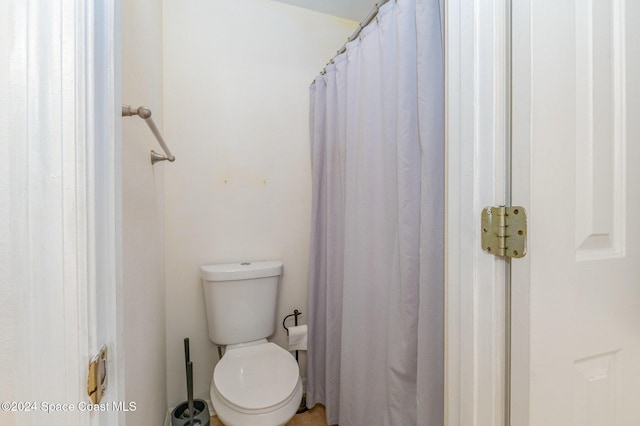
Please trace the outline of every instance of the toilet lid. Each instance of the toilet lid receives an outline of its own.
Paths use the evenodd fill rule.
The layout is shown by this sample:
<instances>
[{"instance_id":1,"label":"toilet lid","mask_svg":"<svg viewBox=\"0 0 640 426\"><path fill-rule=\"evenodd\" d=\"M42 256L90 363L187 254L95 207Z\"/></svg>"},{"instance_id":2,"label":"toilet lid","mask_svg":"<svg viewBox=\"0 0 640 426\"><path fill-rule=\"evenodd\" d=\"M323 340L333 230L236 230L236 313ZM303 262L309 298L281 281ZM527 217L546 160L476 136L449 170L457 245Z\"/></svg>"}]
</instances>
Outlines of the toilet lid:
<instances>
[{"instance_id":1,"label":"toilet lid","mask_svg":"<svg viewBox=\"0 0 640 426\"><path fill-rule=\"evenodd\" d=\"M217 390L226 400L239 407L250 410L258 410L277 405L289 397L294 391L298 381L299 373L298 365L290 353L273 343L266 343L227 351L215 368L213 378Z\"/></svg>"}]
</instances>

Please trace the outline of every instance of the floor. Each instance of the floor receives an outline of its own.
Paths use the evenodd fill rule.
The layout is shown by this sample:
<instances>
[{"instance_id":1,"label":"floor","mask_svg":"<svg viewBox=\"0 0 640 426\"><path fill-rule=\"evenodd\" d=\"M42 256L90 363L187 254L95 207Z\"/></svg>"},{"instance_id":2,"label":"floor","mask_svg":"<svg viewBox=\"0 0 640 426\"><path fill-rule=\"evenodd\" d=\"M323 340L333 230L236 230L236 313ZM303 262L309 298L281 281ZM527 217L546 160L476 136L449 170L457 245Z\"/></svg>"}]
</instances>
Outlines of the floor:
<instances>
[{"instance_id":1,"label":"floor","mask_svg":"<svg viewBox=\"0 0 640 426\"><path fill-rule=\"evenodd\" d=\"M311 409L303 413L295 415L293 419L286 424L286 426L327 426L326 423L325 411L324 406L318 404ZM210 426L224 426L222 422L220 422L215 416L211 418L211 422Z\"/></svg>"}]
</instances>

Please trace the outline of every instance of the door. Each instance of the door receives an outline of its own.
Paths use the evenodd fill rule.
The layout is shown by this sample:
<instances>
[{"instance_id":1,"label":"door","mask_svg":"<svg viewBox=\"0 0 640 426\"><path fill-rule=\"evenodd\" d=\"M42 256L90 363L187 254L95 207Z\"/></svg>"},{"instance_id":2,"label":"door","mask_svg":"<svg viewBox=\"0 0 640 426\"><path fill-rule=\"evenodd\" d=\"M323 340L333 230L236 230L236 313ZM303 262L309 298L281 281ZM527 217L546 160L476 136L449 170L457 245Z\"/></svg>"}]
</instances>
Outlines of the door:
<instances>
[{"instance_id":1,"label":"door","mask_svg":"<svg viewBox=\"0 0 640 426\"><path fill-rule=\"evenodd\" d=\"M640 2L629 0L538 0L513 3L513 57L512 178L513 204L527 206L529 223L529 249L526 259L512 260L513 316L512 425L549 426L640 425L640 229L640 221L635 217L640 208Z\"/></svg>"},{"instance_id":2,"label":"door","mask_svg":"<svg viewBox=\"0 0 640 426\"><path fill-rule=\"evenodd\" d=\"M119 70L115 62L119 43L114 39L119 5L113 1L93 2L88 0L38 2L14 0L0 4L0 160L0 218L0 342L0 425L124 425L121 355L122 326L119 322L119 210L118 153L114 126L120 103L114 89ZM88 363L104 344L107 348L107 388L101 406L91 406L88 394Z\"/></svg>"}]
</instances>

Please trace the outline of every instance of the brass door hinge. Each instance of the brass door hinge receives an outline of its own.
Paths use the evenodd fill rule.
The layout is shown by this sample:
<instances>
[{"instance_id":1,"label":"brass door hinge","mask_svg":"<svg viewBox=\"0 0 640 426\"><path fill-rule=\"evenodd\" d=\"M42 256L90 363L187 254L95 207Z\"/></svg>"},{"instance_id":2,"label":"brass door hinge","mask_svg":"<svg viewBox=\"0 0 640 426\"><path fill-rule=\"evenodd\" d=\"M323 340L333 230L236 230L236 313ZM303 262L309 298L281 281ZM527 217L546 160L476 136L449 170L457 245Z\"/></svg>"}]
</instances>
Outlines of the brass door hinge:
<instances>
[{"instance_id":1,"label":"brass door hinge","mask_svg":"<svg viewBox=\"0 0 640 426\"><path fill-rule=\"evenodd\" d=\"M98 354L93 358L89 364L88 371L87 392L93 404L99 404L106 390L107 384L107 350L106 346L103 346Z\"/></svg>"},{"instance_id":2,"label":"brass door hinge","mask_svg":"<svg viewBox=\"0 0 640 426\"><path fill-rule=\"evenodd\" d=\"M481 243L484 251L497 256L515 258L520 258L526 256L527 246L527 226L526 211L523 207L517 206L506 207L505 205L498 207L487 207L483 209L481 217Z\"/></svg>"}]
</instances>

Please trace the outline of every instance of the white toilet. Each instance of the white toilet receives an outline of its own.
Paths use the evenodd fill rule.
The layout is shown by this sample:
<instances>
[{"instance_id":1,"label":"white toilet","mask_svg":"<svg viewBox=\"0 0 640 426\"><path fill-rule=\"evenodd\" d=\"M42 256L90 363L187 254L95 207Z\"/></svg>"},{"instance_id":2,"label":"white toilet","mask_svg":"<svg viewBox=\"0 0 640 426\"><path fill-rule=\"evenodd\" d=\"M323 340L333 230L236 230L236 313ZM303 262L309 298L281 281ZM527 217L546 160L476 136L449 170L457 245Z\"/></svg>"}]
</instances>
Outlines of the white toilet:
<instances>
[{"instance_id":1,"label":"white toilet","mask_svg":"<svg viewBox=\"0 0 640 426\"><path fill-rule=\"evenodd\" d=\"M295 415L302 397L302 385L296 360L289 352L266 339L274 333L276 321L276 308L278 285L283 266L281 261L265 261L201 266L200 270L203 283L210 341L218 345L226 345L225 354L215 367L210 389L211 398L216 414L226 426L282 426Z\"/></svg>"}]
</instances>

